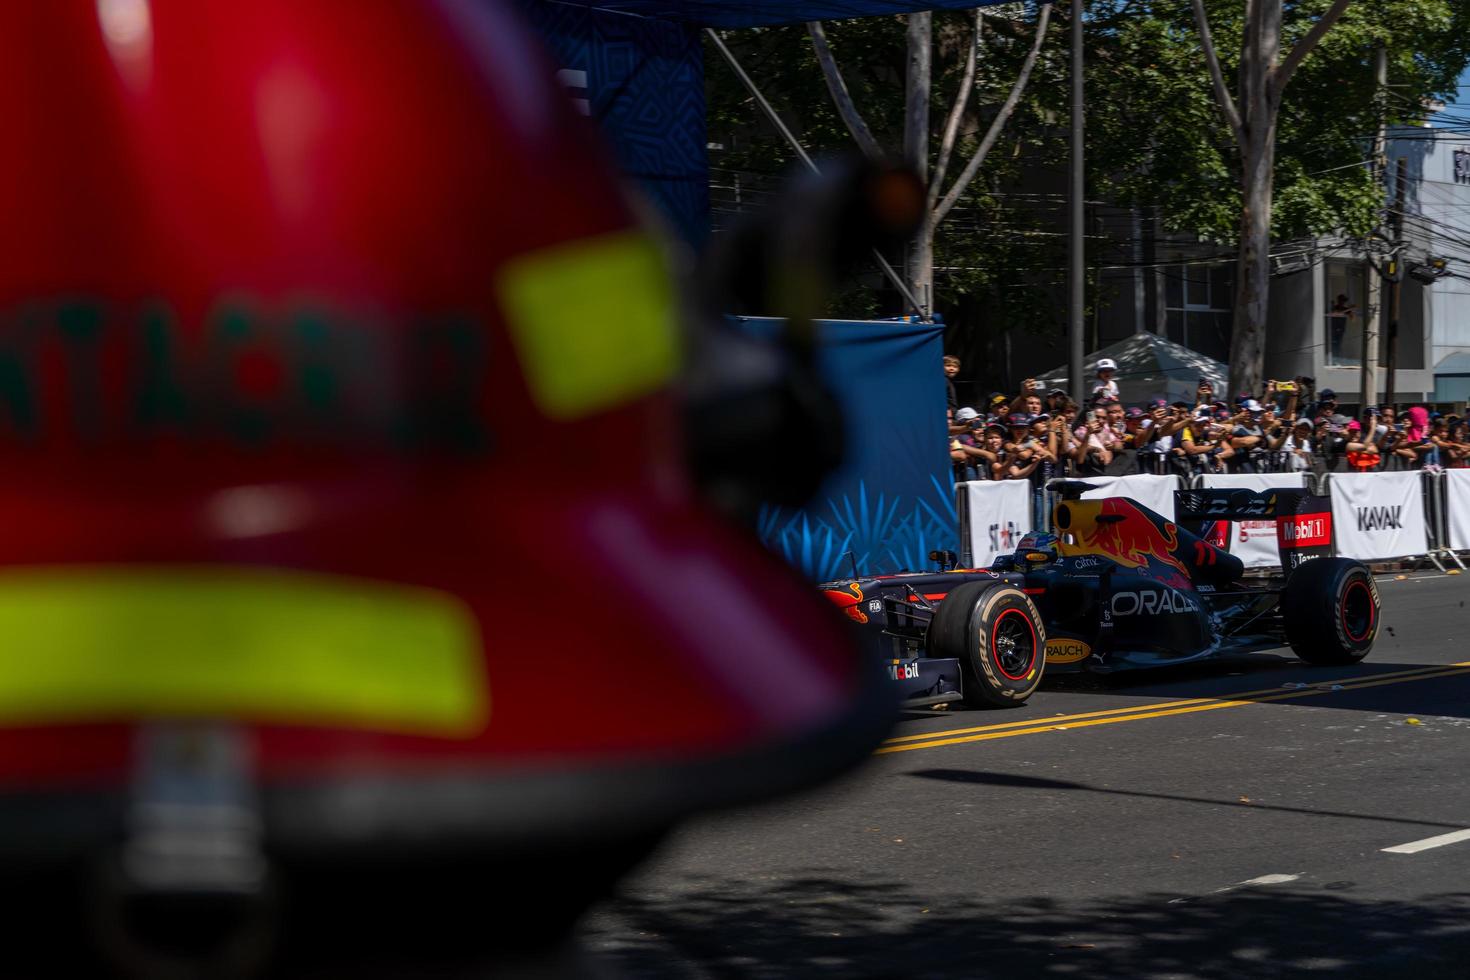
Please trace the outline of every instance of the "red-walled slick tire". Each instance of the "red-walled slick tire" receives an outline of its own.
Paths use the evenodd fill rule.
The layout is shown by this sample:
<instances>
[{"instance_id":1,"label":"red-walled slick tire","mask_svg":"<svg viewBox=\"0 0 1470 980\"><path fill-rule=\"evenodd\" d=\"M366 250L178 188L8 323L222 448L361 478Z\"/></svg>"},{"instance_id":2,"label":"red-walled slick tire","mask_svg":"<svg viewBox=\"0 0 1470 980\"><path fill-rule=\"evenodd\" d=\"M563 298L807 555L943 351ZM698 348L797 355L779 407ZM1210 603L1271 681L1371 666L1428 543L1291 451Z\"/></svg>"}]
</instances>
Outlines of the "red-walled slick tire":
<instances>
[{"instance_id":1,"label":"red-walled slick tire","mask_svg":"<svg viewBox=\"0 0 1470 980\"><path fill-rule=\"evenodd\" d=\"M976 582L965 584L951 591L939 606L927 632L926 645L931 657L958 658L962 667L965 702L975 707L1013 707L1024 703L1039 686L1045 667L1045 633L1042 620L1032 601L1019 589L1002 583Z\"/></svg>"},{"instance_id":2,"label":"red-walled slick tire","mask_svg":"<svg viewBox=\"0 0 1470 980\"><path fill-rule=\"evenodd\" d=\"M1360 662L1371 649L1379 628L1381 604L1373 577L1366 567L1354 560L1343 558L1318 558L1306 562L1291 573L1284 590L1281 605L1287 638L1294 652L1306 662L1322 665L1344 665Z\"/></svg>"}]
</instances>

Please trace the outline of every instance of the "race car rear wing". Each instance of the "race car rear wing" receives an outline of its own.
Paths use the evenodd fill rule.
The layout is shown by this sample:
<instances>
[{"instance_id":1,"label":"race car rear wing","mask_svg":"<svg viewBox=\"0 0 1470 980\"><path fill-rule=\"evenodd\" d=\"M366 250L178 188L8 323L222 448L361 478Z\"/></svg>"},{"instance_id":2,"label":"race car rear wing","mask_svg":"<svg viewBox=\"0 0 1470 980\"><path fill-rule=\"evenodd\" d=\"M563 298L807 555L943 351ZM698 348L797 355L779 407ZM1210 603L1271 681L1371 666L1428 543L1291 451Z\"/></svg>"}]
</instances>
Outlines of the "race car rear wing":
<instances>
[{"instance_id":1,"label":"race car rear wing","mask_svg":"<svg viewBox=\"0 0 1470 980\"><path fill-rule=\"evenodd\" d=\"M1330 498L1315 495L1304 489L1293 488L1258 491L1246 489L1198 489L1175 492L1176 520L1179 525L1221 547L1228 538L1230 522L1271 520L1275 522L1282 569L1288 572L1307 560L1331 555L1333 550L1332 522Z\"/></svg>"}]
</instances>

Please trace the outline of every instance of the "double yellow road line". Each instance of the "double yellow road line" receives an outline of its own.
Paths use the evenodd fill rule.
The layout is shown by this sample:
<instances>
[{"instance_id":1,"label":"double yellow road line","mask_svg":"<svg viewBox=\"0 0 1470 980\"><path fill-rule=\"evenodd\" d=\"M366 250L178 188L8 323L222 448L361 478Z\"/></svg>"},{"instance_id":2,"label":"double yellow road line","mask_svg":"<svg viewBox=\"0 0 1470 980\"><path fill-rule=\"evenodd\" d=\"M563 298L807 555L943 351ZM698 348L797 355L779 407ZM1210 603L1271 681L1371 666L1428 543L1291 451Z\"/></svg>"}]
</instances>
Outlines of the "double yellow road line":
<instances>
[{"instance_id":1,"label":"double yellow road line","mask_svg":"<svg viewBox=\"0 0 1470 980\"><path fill-rule=\"evenodd\" d=\"M1324 681L1297 688L1278 687L1238 693L1222 699L1200 698L1051 717L1043 721L1036 719L896 737L885 741L875 754L887 754L1047 732L1068 730L1239 707L1255 704L1291 700L1470 673L1470 661L1453 664L1419 668L1364 677Z\"/></svg>"}]
</instances>

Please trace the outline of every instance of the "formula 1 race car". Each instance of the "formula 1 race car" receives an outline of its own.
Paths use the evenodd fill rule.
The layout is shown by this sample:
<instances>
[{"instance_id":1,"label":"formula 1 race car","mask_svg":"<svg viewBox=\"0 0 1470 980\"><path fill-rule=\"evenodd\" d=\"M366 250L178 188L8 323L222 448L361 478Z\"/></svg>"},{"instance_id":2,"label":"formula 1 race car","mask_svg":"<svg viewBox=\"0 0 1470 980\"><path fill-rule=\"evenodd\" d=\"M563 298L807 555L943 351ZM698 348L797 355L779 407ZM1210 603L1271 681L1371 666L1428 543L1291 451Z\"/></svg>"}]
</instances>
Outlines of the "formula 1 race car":
<instances>
[{"instance_id":1,"label":"formula 1 race car","mask_svg":"<svg viewBox=\"0 0 1470 980\"><path fill-rule=\"evenodd\" d=\"M1176 492L1176 523L1127 498L1080 499L1092 487L1081 482L1055 481L1052 533L1028 533L1013 554L998 558L989 569L952 569L953 553L935 552L941 571L854 578L819 586L851 618L874 656L883 658L909 707L961 700L978 707L1020 705L1037 689L1045 671L1098 673L1184 663L1287 645L1308 664L1355 664L1369 653L1380 623L1380 600L1372 574L1358 561L1330 556L1332 540L1330 501L1301 490L1197 490ZM1222 549L1230 521L1276 520L1282 574L1246 580L1243 561Z\"/></svg>"}]
</instances>

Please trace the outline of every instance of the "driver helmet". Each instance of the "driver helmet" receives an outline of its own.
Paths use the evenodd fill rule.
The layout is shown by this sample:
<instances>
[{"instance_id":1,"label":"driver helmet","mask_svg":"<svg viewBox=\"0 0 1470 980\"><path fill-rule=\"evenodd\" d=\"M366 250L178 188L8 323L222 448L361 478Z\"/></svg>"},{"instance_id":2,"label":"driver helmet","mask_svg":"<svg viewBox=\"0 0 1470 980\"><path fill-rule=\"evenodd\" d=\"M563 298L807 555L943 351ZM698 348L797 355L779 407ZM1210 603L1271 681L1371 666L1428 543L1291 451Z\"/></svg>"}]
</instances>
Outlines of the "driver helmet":
<instances>
[{"instance_id":1,"label":"driver helmet","mask_svg":"<svg viewBox=\"0 0 1470 980\"><path fill-rule=\"evenodd\" d=\"M689 812L769 796L831 776L867 756L892 717L880 672L858 660L838 616L813 588L697 500L685 467L675 387L685 344L667 264L591 132L507 4L367 4L351 9L287 0L226 4L138 1L0 7L4 116L23 121L0 161L0 211L7 215L0 290L7 386L0 436L7 477L0 486L0 611L8 652L0 662L0 794L15 802L0 851L17 861L47 855L80 860L129 836L138 807L188 780L187 759L214 759L197 784L250 807L267 853L314 862L378 855L532 854L570 842L648 838ZM195 735L221 751L178 753L180 731Z\"/></svg>"},{"instance_id":2,"label":"driver helmet","mask_svg":"<svg viewBox=\"0 0 1470 980\"><path fill-rule=\"evenodd\" d=\"M1049 556L1046 560L1054 560L1058 553L1058 540L1057 535L1047 532L1038 532L1034 531L1023 535L1017 548L1017 556L1027 556L1031 554L1043 554Z\"/></svg>"}]
</instances>

